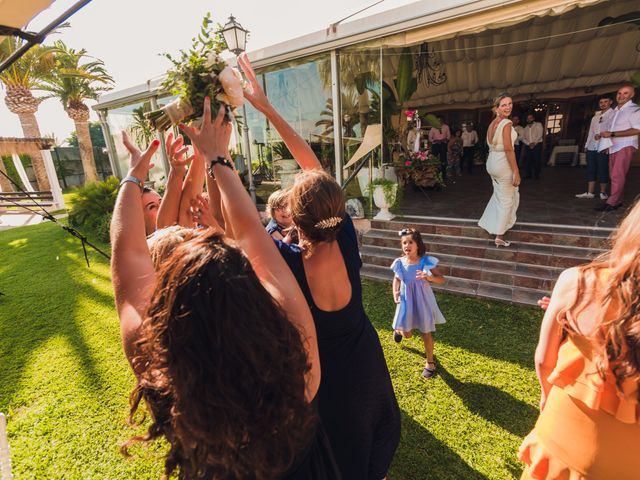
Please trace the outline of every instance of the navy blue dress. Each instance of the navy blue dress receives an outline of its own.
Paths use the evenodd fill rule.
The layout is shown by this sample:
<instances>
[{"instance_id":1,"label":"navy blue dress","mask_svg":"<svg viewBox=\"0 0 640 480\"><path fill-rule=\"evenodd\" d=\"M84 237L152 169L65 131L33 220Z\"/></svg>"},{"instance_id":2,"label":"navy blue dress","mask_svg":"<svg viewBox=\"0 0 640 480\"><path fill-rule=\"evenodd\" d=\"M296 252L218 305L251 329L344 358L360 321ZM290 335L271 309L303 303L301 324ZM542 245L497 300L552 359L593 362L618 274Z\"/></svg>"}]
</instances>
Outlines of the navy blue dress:
<instances>
[{"instance_id":1,"label":"navy blue dress","mask_svg":"<svg viewBox=\"0 0 640 480\"><path fill-rule=\"evenodd\" d=\"M321 367L321 382L318 394L320 418L329 438L336 459L344 479L355 480L367 479L381 480L387 473L400 439L400 413L378 335L364 311L359 271L362 265L359 253L356 233L351 218L347 215L344 219L337 238L352 288L352 298L342 310L331 312L322 311L315 305L306 279L301 249L296 245L288 245L276 240L279 250L295 276L305 296L313 316L317 333Z\"/></svg>"}]
</instances>

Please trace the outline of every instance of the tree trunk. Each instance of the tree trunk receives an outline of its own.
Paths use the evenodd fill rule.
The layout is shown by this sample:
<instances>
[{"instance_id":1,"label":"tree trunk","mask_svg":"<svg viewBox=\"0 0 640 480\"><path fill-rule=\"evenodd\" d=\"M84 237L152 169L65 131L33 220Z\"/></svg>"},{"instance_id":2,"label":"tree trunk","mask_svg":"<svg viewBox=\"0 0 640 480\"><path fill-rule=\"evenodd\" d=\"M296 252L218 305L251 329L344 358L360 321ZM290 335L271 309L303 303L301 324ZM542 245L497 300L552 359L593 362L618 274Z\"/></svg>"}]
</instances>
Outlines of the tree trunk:
<instances>
[{"instance_id":1,"label":"tree trunk","mask_svg":"<svg viewBox=\"0 0 640 480\"><path fill-rule=\"evenodd\" d=\"M13 192L14 188L11 182L4 175L0 174L0 187L3 193L4 192ZM0 158L0 172L4 173L5 175L7 174L5 166L3 161L1 157Z\"/></svg>"},{"instance_id":2,"label":"tree trunk","mask_svg":"<svg viewBox=\"0 0 640 480\"><path fill-rule=\"evenodd\" d=\"M38 184L38 189L41 191L50 191L51 187L44 164L44 160L39 150L29 153L32 159L32 163ZM42 136L34 113L28 112L19 112L17 114L20 120L23 132L26 137L42 138Z\"/></svg>"},{"instance_id":3,"label":"tree trunk","mask_svg":"<svg viewBox=\"0 0 640 480\"><path fill-rule=\"evenodd\" d=\"M93 152L93 148L90 135L88 120L74 120L75 124L78 141L82 163L85 174L85 183L98 181L98 177Z\"/></svg>"}]
</instances>

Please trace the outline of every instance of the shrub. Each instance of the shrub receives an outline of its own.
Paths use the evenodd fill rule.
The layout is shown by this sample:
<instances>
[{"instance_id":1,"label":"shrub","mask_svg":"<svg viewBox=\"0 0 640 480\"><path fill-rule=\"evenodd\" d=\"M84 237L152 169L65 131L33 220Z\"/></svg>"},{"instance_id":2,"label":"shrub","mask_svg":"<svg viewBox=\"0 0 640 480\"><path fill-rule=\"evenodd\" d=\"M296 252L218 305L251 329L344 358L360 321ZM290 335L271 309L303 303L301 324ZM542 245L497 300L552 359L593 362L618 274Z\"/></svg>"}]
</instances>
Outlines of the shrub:
<instances>
[{"instance_id":1,"label":"shrub","mask_svg":"<svg viewBox=\"0 0 640 480\"><path fill-rule=\"evenodd\" d=\"M74 196L69 214L69 223L73 226L82 229L83 233L90 233L99 240L105 242L109 241L109 226L117 195L119 184L119 180L114 177L109 177L104 182L90 183L74 190L75 196Z\"/></svg>"}]
</instances>

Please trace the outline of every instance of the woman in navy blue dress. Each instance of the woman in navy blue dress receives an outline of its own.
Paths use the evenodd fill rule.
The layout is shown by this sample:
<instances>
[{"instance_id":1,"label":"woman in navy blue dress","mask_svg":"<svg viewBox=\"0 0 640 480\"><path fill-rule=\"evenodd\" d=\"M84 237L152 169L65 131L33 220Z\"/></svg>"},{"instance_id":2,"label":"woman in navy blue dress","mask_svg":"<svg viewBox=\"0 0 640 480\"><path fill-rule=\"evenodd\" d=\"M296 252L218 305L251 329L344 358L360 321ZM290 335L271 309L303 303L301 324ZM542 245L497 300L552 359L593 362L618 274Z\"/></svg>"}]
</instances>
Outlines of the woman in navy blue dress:
<instances>
[{"instance_id":1,"label":"woman in navy blue dress","mask_svg":"<svg viewBox=\"0 0 640 480\"><path fill-rule=\"evenodd\" d=\"M291 269L311 310L316 327L322 374L318 396L320 417L328 435L343 477L350 480L381 480L386 476L400 438L400 413L379 339L364 310L359 272L361 265L356 234L351 218L345 212L345 199L341 188L331 176L325 173L310 147L272 107L258 83L247 58L242 55L238 61L253 88L244 94L256 109L264 113L283 139L304 171L299 175L290 191L290 206L293 222L299 232L299 245L288 245L280 241L276 242L281 254Z\"/></svg>"}]
</instances>

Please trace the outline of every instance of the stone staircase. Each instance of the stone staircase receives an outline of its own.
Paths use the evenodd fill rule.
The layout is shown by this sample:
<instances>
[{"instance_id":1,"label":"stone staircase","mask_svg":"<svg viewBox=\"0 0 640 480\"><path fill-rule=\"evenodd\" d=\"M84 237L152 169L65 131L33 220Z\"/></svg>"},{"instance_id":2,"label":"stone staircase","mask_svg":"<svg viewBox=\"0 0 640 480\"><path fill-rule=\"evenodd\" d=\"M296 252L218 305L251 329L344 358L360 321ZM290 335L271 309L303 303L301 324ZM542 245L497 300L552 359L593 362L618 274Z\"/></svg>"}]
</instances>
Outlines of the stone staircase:
<instances>
[{"instance_id":1,"label":"stone staircase","mask_svg":"<svg viewBox=\"0 0 640 480\"><path fill-rule=\"evenodd\" d=\"M434 289L475 297L497 299L523 305L534 305L541 296L550 294L558 276L563 269L587 262L608 248L608 238L613 230L607 228L530 224L517 224L505 236L511 243L510 248L496 247L491 236L477 226L477 220L406 216L397 217L390 221L372 221L371 228L362 237L361 253L363 262L361 277L381 281L391 281L392 273L389 267L393 260L401 255L398 232L402 228L415 228L421 232L428 254L435 256L440 260L440 268L447 280L444 285L433 285Z\"/></svg>"}]
</instances>

